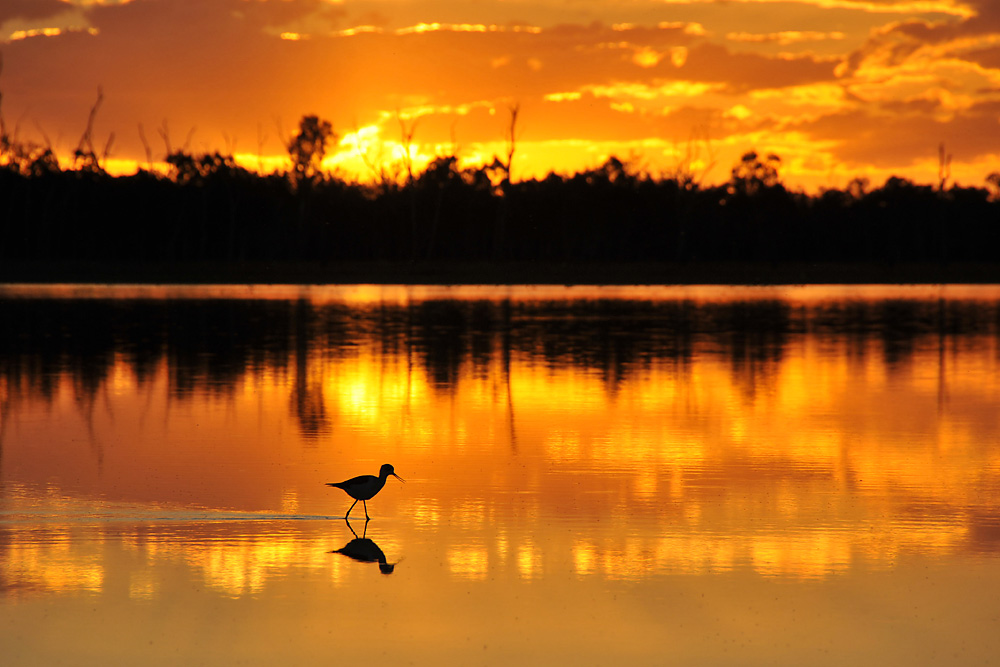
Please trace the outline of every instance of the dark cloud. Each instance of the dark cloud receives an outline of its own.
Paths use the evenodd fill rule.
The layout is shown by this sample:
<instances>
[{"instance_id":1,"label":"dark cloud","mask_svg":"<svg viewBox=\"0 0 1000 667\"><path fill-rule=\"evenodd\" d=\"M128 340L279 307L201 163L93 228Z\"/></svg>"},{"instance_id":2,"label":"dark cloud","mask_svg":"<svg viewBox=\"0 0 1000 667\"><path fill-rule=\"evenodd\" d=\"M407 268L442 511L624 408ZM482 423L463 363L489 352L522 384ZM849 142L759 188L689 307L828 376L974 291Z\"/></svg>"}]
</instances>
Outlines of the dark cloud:
<instances>
[{"instance_id":1,"label":"dark cloud","mask_svg":"<svg viewBox=\"0 0 1000 667\"><path fill-rule=\"evenodd\" d=\"M858 49L848 56L843 74L854 74L866 60L877 59L881 66L900 66L912 55L924 46L945 44L952 41L980 38L991 40L1000 33L1000 3L984 0L972 4L978 14L968 19L939 22L932 22L922 19L913 19L894 22L877 31Z\"/></svg>"},{"instance_id":2,"label":"dark cloud","mask_svg":"<svg viewBox=\"0 0 1000 667\"><path fill-rule=\"evenodd\" d=\"M735 93L758 89L768 89L834 80L835 62L808 55L784 58L773 58L751 53L733 53L724 47L716 44L704 43L690 50L684 65L680 70L679 76L688 80L723 83L728 91Z\"/></svg>"},{"instance_id":3,"label":"dark cloud","mask_svg":"<svg viewBox=\"0 0 1000 667\"><path fill-rule=\"evenodd\" d=\"M967 29L971 32L1000 32L1000 4L992 0L975 0L969 3L975 10L977 15L966 22Z\"/></svg>"},{"instance_id":4,"label":"dark cloud","mask_svg":"<svg viewBox=\"0 0 1000 667\"><path fill-rule=\"evenodd\" d=\"M59 0L4 0L0 5L0 24L13 19L34 20L52 17L64 12L70 7Z\"/></svg>"},{"instance_id":5,"label":"dark cloud","mask_svg":"<svg viewBox=\"0 0 1000 667\"><path fill-rule=\"evenodd\" d=\"M795 124L795 128L817 140L839 142L831 152L839 159L853 166L872 165L882 168L898 168L931 158L936 155L939 146L942 142L957 161L974 161L1000 153L1000 134L997 120L1000 116L1000 101L978 104L962 114L947 121L939 120L927 113L928 109L920 103L909 105L905 113L886 113L882 110L867 110L861 109L830 114L820 118Z\"/></svg>"},{"instance_id":6,"label":"dark cloud","mask_svg":"<svg viewBox=\"0 0 1000 667\"><path fill-rule=\"evenodd\" d=\"M1000 47L991 47L974 51L966 54L966 58L970 61L976 63L985 68L1000 70Z\"/></svg>"},{"instance_id":7,"label":"dark cloud","mask_svg":"<svg viewBox=\"0 0 1000 667\"><path fill-rule=\"evenodd\" d=\"M145 0L121 5L96 5L87 8L86 14L94 27L118 33L129 32L137 36L155 34L187 41L191 35L223 38L226 34L241 33L246 37L288 26L295 26L323 33L341 26L346 11L339 5L334 5L321 0Z\"/></svg>"}]
</instances>

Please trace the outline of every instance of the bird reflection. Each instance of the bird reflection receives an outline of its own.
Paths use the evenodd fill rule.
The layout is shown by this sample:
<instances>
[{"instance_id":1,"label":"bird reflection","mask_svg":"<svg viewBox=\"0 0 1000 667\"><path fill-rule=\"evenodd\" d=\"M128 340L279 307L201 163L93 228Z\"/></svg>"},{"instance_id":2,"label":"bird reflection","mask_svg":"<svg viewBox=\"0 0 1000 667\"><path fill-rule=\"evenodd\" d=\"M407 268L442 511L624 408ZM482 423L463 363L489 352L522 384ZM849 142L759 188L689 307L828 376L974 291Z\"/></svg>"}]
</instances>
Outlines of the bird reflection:
<instances>
[{"instance_id":1,"label":"bird reflection","mask_svg":"<svg viewBox=\"0 0 1000 667\"><path fill-rule=\"evenodd\" d=\"M358 537L350 522L345 517L345 522L355 537L342 548L328 552L341 554L359 562L368 563L378 563L380 572L384 574L392 574L396 563L388 563L385 554L374 541L366 537L368 520L366 520L362 536Z\"/></svg>"}]
</instances>

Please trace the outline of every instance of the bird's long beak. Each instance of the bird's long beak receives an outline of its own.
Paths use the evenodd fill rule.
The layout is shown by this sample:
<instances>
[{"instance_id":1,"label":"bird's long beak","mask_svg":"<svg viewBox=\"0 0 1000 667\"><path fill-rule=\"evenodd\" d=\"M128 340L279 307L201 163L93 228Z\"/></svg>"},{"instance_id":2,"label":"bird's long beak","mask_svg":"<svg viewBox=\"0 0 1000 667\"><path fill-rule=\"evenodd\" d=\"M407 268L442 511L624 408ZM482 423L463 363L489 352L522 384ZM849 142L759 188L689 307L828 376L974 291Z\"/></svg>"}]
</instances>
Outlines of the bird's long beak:
<instances>
[{"instance_id":1,"label":"bird's long beak","mask_svg":"<svg viewBox=\"0 0 1000 667\"><path fill-rule=\"evenodd\" d=\"M405 480L396 474L395 473L391 473L393 476L400 480L400 481L405 483Z\"/></svg>"}]
</instances>

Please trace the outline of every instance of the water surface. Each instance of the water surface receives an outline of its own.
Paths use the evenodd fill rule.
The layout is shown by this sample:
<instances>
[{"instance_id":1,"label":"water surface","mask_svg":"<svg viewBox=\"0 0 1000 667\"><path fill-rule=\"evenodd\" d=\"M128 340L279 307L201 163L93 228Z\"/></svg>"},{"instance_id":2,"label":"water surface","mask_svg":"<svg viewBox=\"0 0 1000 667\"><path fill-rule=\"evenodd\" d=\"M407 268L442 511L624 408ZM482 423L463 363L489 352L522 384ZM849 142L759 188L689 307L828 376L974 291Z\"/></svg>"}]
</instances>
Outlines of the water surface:
<instances>
[{"instance_id":1,"label":"water surface","mask_svg":"<svg viewBox=\"0 0 1000 667\"><path fill-rule=\"evenodd\" d=\"M697 664L701 665L986 664L1000 652L1000 606L1000 287L343 287L93 286L0 287L0 645L17 665L415 663L489 664ZM322 484L376 471L391 462L407 484L392 479L369 505L369 524L359 503L345 523L349 497Z\"/></svg>"}]
</instances>

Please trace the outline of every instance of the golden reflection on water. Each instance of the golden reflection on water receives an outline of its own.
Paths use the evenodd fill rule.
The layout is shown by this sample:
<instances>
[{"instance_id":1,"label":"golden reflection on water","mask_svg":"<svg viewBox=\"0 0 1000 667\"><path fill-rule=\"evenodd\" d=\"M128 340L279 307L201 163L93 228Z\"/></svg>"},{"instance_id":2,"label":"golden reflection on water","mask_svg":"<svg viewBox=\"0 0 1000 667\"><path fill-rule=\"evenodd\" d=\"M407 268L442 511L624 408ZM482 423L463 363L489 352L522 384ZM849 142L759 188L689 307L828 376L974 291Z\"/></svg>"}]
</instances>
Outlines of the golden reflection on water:
<instances>
[{"instance_id":1,"label":"golden reflection on water","mask_svg":"<svg viewBox=\"0 0 1000 667\"><path fill-rule=\"evenodd\" d=\"M99 551L94 544L82 544L67 526L49 530L10 531L4 536L8 544L4 551L4 578L9 582L4 593L15 597L45 593L78 592L99 592L104 582L104 570Z\"/></svg>"},{"instance_id":2,"label":"golden reflection on water","mask_svg":"<svg viewBox=\"0 0 1000 667\"><path fill-rule=\"evenodd\" d=\"M114 349L96 382L63 365L45 379L21 372L0 374L0 399L4 400L2 477L8 514L37 506L38 497L10 489L53 485L63 494L112 502L340 516L350 500L321 483L374 471L387 460L410 482L405 488L388 486L370 505L374 515L405 521L416 537L434 543L449 574L460 581L483 581L498 573L528 583L560 572L612 581L641 581L657 575L751 572L764 577L801 581L826 579L859 568L888 571L903 556L997 555L1000 476L1000 359L995 321L987 330L915 334L897 359L883 336L816 331L817 316L775 348L768 328L757 343L732 343L732 331L715 338L692 337L688 354L641 357L616 371L614 351L594 365L554 356L537 347L564 343L558 331L530 344L506 345L509 329L433 331L428 340L381 338L373 308L422 303L444 295L461 301L554 298L560 289L464 288L453 291L368 287L334 294L303 289L253 293L254 298L306 300L304 308L346 307L345 324L365 320L334 347L295 329L288 363L257 362L240 366L224 381L204 374L183 382L172 352L138 367L134 350ZM261 528L245 535L221 526L159 527L61 523L51 499L42 507L57 514L42 527L16 522L5 526L2 539L4 588L9 595L98 592L107 580L108 530L131 563L127 586L131 599L156 599L163 591L161 568L180 565L220 596L259 596L270 583L301 571L337 586L353 564L332 556L329 534ZM817 308L839 292L799 289L763 296L788 300L790 310ZM674 293L622 288L573 298L675 299ZM178 297L184 288L135 288L142 298ZM541 313L538 327L576 322L579 317ZM725 293L703 287L703 302L727 304ZM379 546L396 554L406 542L390 539ZM76 288L75 295L98 299L99 288ZM453 335L453 348L433 347Z\"/></svg>"}]
</instances>

